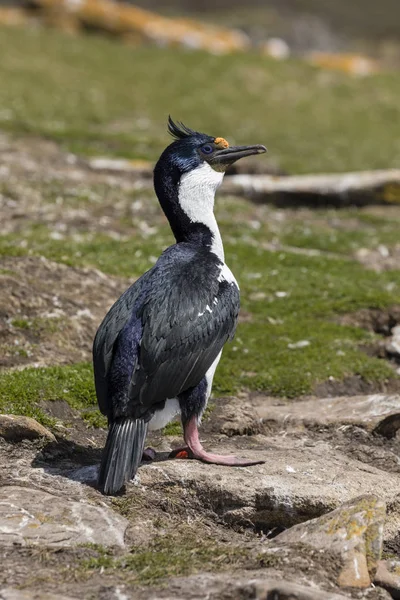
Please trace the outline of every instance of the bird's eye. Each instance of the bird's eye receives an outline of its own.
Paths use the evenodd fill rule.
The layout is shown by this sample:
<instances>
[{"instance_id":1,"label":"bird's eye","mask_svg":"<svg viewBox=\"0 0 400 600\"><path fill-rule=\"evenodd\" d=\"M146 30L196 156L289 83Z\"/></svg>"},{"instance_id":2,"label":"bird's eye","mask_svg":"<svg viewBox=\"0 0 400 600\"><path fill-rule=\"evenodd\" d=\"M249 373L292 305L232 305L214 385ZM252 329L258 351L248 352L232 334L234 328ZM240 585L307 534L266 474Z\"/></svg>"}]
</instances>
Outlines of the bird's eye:
<instances>
[{"instance_id":1,"label":"bird's eye","mask_svg":"<svg viewBox=\"0 0 400 600\"><path fill-rule=\"evenodd\" d=\"M202 152L206 154L211 154L213 151L213 147L209 144L205 144L201 149Z\"/></svg>"}]
</instances>

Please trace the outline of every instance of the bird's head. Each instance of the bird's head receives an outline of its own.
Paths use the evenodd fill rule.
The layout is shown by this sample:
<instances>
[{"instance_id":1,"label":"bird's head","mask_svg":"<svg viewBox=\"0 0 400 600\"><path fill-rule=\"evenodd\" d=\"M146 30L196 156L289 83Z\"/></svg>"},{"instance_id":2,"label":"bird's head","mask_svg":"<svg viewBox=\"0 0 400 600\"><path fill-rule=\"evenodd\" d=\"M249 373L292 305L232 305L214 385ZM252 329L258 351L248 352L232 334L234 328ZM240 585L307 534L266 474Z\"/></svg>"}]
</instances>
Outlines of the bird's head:
<instances>
[{"instance_id":1,"label":"bird's head","mask_svg":"<svg viewBox=\"0 0 400 600\"><path fill-rule=\"evenodd\" d=\"M262 145L244 146L231 146L223 137L214 137L191 130L181 123L175 123L169 116L168 125L169 132L175 139L163 152L154 169L154 187L162 208L168 219L173 232L178 242L195 238L204 245L211 245L213 239L216 244L220 238L213 213L215 192L222 181L226 168L241 158L266 152L266 148ZM218 255L223 256L222 243Z\"/></svg>"},{"instance_id":2,"label":"bird's head","mask_svg":"<svg viewBox=\"0 0 400 600\"><path fill-rule=\"evenodd\" d=\"M230 146L228 142L222 137L215 137L195 131L179 122L175 123L170 116L168 122L168 131L176 141L169 145L163 153L160 160L170 163L171 167L178 169L181 175L203 165L207 164L215 171L222 173L232 164L238 160L247 156L266 152L266 148L262 145L240 146Z\"/></svg>"}]
</instances>

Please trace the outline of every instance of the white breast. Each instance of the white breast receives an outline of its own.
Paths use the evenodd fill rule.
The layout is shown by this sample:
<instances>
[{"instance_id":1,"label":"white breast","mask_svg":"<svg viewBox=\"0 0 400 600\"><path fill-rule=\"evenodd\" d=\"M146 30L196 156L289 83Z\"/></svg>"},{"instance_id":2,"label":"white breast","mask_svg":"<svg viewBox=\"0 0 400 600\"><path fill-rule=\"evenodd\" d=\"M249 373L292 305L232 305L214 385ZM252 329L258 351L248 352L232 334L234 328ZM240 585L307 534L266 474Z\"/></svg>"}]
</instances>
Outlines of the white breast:
<instances>
[{"instance_id":1,"label":"white breast","mask_svg":"<svg viewBox=\"0 0 400 600\"><path fill-rule=\"evenodd\" d=\"M206 162L198 167L184 174L181 178L179 186L179 202L183 210L192 222L205 224L212 234L213 241L211 249L221 260L224 260L224 255L222 242L219 230L214 214L214 202L216 190L222 182L224 174L216 171Z\"/></svg>"},{"instance_id":2,"label":"white breast","mask_svg":"<svg viewBox=\"0 0 400 600\"><path fill-rule=\"evenodd\" d=\"M224 263L221 268L220 275L219 273L218 280L220 282L225 281L227 282L235 285L240 289L236 279L231 271L228 266Z\"/></svg>"}]
</instances>

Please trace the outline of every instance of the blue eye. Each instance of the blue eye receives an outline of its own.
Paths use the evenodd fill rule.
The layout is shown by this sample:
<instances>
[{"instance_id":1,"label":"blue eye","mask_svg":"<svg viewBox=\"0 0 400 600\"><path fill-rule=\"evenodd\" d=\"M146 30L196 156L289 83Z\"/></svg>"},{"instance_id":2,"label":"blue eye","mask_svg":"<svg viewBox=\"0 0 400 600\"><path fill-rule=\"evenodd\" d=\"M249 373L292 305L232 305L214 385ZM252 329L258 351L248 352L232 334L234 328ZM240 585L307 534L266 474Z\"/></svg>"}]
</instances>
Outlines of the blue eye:
<instances>
[{"instance_id":1,"label":"blue eye","mask_svg":"<svg viewBox=\"0 0 400 600\"><path fill-rule=\"evenodd\" d=\"M201 149L202 152L206 154L209 154L213 152L213 147L209 144L205 144Z\"/></svg>"}]
</instances>

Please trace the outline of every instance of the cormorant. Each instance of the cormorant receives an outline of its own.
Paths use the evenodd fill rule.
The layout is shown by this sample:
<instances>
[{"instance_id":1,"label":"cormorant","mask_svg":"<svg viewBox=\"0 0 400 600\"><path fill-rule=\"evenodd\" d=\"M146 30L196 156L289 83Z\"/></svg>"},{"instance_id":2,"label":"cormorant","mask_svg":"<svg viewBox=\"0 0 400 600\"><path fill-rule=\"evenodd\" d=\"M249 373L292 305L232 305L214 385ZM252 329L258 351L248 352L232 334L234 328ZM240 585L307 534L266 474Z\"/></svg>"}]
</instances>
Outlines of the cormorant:
<instances>
[{"instance_id":1,"label":"cormorant","mask_svg":"<svg viewBox=\"0 0 400 600\"><path fill-rule=\"evenodd\" d=\"M93 351L95 385L100 410L108 417L109 431L102 458L98 482L100 490L106 494L115 494L134 476L142 459L147 431L162 428L180 412L186 447L173 452L172 456L191 458L222 465L251 465L260 462L207 453L199 441L198 426L210 395L213 378L224 344L234 336L240 306L239 289L234 276L224 261L223 245L213 210L215 193L222 180L227 167L242 157L266 152L264 145L230 146L224 138L211 136L194 131L169 117L168 130L175 139L164 151L154 169L154 188L177 242L165 250L151 269L145 273L119 298L106 315L95 336Z\"/></svg>"}]
</instances>

